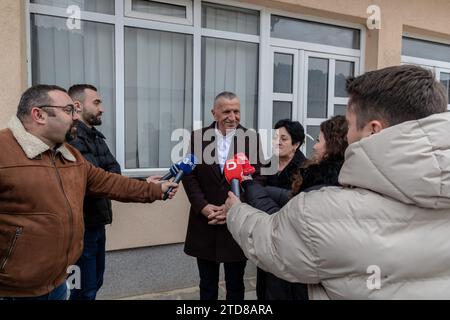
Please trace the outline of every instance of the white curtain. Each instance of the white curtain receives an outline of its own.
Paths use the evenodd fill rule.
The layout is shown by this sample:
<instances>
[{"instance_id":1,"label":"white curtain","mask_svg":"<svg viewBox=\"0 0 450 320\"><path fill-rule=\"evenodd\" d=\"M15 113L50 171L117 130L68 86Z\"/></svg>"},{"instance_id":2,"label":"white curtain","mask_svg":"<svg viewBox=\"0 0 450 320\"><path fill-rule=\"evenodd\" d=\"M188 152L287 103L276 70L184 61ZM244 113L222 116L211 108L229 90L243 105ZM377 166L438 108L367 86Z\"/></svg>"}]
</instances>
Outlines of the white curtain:
<instances>
[{"instance_id":1,"label":"white curtain","mask_svg":"<svg viewBox=\"0 0 450 320\"><path fill-rule=\"evenodd\" d=\"M250 128L254 128L257 122L258 70L258 44L231 40L203 37L202 42L202 92L203 114L203 125L209 125L213 120L211 113L214 97L224 90L234 92L241 100L241 124ZM258 34L259 18L258 12L212 4L203 4L203 27L240 33Z\"/></svg>"},{"instance_id":2,"label":"white curtain","mask_svg":"<svg viewBox=\"0 0 450 320\"><path fill-rule=\"evenodd\" d=\"M181 127L191 131L192 123L192 36L182 34L126 27L125 32L125 128L126 168L155 168L168 167L172 164L170 157L172 148L177 142L171 142L172 131Z\"/></svg>"},{"instance_id":3,"label":"white curtain","mask_svg":"<svg viewBox=\"0 0 450 320\"><path fill-rule=\"evenodd\" d=\"M98 129L104 133L107 138L107 143L111 151L115 155L115 87L114 54L114 25L82 21L80 30L68 30L66 23L66 19L48 16L33 14L31 20L32 38L32 84L55 84L67 89L73 84L82 83L88 83L96 86L104 102L105 112L103 116L103 124Z\"/></svg>"},{"instance_id":4,"label":"white curtain","mask_svg":"<svg viewBox=\"0 0 450 320\"><path fill-rule=\"evenodd\" d=\"M240 98L241 106L241 124L249 128L255 128L257 119L258 75L258 44L229 40L210 38L203 37L202 42L202 78L203 112L203 121L205 126L210 124L213 120L211 112L215 96L224 90L233 92Z\"/></svg>"}]
</instances>

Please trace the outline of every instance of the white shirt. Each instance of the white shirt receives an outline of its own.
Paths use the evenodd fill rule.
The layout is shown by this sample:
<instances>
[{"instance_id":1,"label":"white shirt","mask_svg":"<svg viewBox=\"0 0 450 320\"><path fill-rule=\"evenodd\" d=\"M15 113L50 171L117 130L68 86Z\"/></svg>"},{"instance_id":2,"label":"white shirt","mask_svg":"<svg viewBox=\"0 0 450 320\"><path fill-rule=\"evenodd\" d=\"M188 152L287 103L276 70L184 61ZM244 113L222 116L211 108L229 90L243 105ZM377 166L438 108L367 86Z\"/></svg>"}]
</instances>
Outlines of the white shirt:
<instances>
[{"instance_id":1,"label":"white shirt","mask_svg":"<svg viewBox=\"0 0 450 320\"><path fill-rule=\"evenodd\" d=\"M233 136L235 135L236 129L231 129L233 130L228 129L225 137L218 128L216 122L215 133L217 140L217 155L222 174L223 173L224 167L224 165L228 157L229 150L232 142Z\"/></svg>"}]
</instances>

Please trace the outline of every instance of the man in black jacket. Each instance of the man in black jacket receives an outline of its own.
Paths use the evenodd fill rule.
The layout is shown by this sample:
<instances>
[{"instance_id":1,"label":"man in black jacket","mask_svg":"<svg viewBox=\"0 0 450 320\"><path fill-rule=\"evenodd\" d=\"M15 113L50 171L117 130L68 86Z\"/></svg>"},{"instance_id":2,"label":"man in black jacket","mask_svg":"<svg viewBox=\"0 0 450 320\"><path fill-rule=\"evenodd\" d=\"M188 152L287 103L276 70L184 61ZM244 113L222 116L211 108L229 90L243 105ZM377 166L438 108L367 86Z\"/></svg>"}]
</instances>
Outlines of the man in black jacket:
<instances>
[{"instance_id":1,"label":"man in black jacket","mask_svg":"<svg viewBox=\"0 0 450 320\"><path fill-rule=\"evenodd\" d=\"M71 290L70 300L95 300L98 291L102 285L105 266L105 244L106 240L105 229L105 225L112 223L112 214L111 201L106 198L97 198L85 197L84 202L84 220L85 224L84 247L83 252L77 263L81 272L81 288L75 288ZM119 164L111 153L105 141L105 136L94 127L102 124L101 118L104 111L101 99L95 87L87 84L79 84L71 87L68 92L80 114L79 120L76 127L76 138L72 137L68 139L70 144L77 148L87 160L97 167L99 167L109 172L120 174L121 170Z\"/></svg>"}]
</instances>

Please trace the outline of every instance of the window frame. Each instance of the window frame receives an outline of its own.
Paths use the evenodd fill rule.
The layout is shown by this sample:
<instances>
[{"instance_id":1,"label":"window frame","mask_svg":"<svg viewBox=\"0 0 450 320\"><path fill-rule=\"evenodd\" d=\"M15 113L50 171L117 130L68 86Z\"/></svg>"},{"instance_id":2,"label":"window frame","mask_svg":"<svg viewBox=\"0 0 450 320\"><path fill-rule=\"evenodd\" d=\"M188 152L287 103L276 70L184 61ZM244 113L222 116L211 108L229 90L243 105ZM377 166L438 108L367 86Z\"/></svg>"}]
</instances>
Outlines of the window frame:
<instances>
[{"instance_id":1,"label":"window frame","mask_svg":"<svg viewBox=\"0 0 450 320\"><path fill-rule=\"evenodd\" d=\"M257 86L258 85L257 125L255 129L268 129L272 127L272 103L273 99L272 92L273 87L272 72L267 66L269 62L273 65L273 46L310 51L350 56L359 58L359 72L363 72L366 35L365 26L353 23L287 12L257 5L230 0L225 4L229 6L255 10L259 12L259 35L253 35L203 28L201 24L202 10L202 0L192 0L192 9L187 11L192 12L192 21L190 25L171 21L170 17L164 16L164 21L157 19L152 20L126 16L126 3L132 4L130 0L115 0L115 15L85 11L81 11L81 20L113 24L115 29L115 93L116 113L115 117L116 153L116 158L123 169L123 175L138 177L165 173L168 168L151 168L125 169L125 106L124 33L125 27L134 27L181 33L193 35L193 58L192 127L194 131L203 127L201 106L201 48L202 36L256 43L259 43L258 60L259 58ZM311 43L304 43L295 41L270 38L270 22L272 14L315 22L325 23L343 27L348 27L360 30L360 50L342 48ZM64 8L53 7L49 5L35 4L26 1L25 10L26 16L27 60L28 82L30 87L32 83L31 54L31 31L30 20L31 14L40 14L68 18L69 15ZM203 2L223 4L222 0L208 0ZM162 0L156 0L159 2L174 3L174 1ZM292 116L297 112L293 104ZM302 121L301 115L295 115L298 120ZM177 3L188 3L183 0L177 0ZM268 135L269 145L271 139ZM296 87L301 87L300 82Z\"/></svg>"}]
</instances>

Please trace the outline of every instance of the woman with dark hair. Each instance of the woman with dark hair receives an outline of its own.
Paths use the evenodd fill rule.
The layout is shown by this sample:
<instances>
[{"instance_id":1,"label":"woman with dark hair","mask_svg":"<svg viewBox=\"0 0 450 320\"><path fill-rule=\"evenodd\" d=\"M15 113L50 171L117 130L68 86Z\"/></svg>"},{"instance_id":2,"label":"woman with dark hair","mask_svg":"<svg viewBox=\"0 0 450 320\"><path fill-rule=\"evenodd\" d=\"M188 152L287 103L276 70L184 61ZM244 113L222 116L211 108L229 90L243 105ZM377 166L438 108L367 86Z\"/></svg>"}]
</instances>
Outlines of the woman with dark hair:
<instances>
[{"instance_id":1,"label":"woman with dark hair","mask_svg":"<svg viewBox=\"0 0 450 320\"><path fill-rule=\"evenodd\" d=\"M304 163L304 164L294 176L292 187L292 196L311 188L318 189L323 186L339 186L338 178L340 170L344 161L344 157L345 151L348 145L346 136L348 129L346 120L344 116L335 116L321 123L320 128L320 133L316 143L313 148L314 152L312 158Z\"/></svg>"},{"instance_id":2,"label":"woman with dark hair","mask_svg":"<svg viewBox=\"0 0 450 320\"><path fill-rule=\"evenodd\" d=\"M269 176L261 176L257 177L258 185L253 181L244 181L242 185L245 190L250 189L250 194L252 194L253 184L257 185L256 189L260 187L266 186L267 190L274 188L289 191L292 185L294 173L304 164L307 159L301 151L300 148L304 142L305 134L303 126L297 121L293 121L286 119L277 122L274 127L275 131L274 141L273 139L274 155L277 157L278 163L277 173ZM293 284L280 279L258 268L257 271L257 283L256 287L258 300L293 299L294 294ZM302 283L299 291L301 296L306 294L306 288Z\"/></svg>"},{"instance_id":3,"label":"woman with dark hair","mask_svg":"<svg viewBox=\"0 0 450 320\"><path fill-rule=\"evenodd\" d=\"M316 143L313 148L314 152L312 158L303 162L303 164L292 169L289 173L289 178L291 182L290 186L276 187L273 185L265 187L256 183L252 180L246 180L242 184L246 192L246 200L251 206L264 211L270 214L277 212L288 202L291 197L301 192L308 191L326 186L330 186L339 185L338 180L339 172L343 164L345 151L348 145L346 137L347 131L347 122L344 116L335 116L330 119L323 122L320 126L320 133ZM269 300L308 300L307 286L305 284L288 282L258 268L257 278L257 289L258 299ZM273 177L269 176L266 181L272 181Z\"/></svg>"},{"instance_id":4,"label":"woman with dark hair","mask_svg":"<svg viewBox=\"0 0 450 320\"><path fill-rule=\"evenodd\" d=\"M307 160L303 153L299 149L303 145L305 138L305 134L303 126L297 121L293 121L286 119L277 122L274 127L275 131L274 148L274 155L278 157L278 170L277 174L266 176L265 184L269 186L274 186L290 190L292 182L292 174Z\"/></svg>"}]
</instances>

